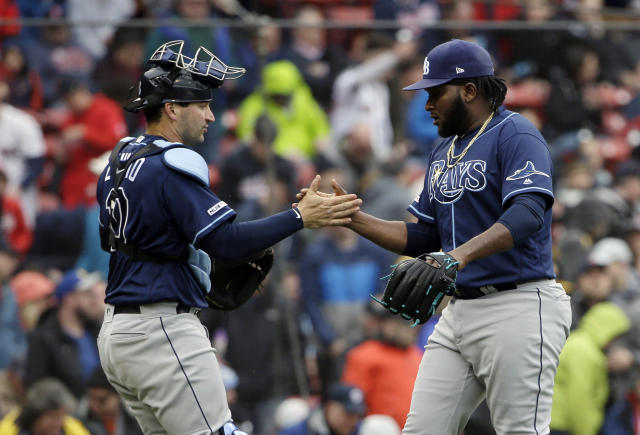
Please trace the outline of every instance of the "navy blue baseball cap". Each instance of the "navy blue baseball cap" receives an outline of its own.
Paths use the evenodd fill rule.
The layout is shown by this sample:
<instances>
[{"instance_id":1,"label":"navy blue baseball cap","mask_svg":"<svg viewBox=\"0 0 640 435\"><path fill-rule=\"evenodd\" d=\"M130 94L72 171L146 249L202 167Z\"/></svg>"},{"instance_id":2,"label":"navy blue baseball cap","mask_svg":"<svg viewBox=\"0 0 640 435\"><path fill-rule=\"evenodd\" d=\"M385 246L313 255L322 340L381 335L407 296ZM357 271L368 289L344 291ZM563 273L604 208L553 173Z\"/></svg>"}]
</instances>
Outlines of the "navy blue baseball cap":
<instances>
[{"instance_id":1,"label":"navy blue baseball cap","mask_svg":"<svg viewBox=\"0 0 640 435\"><path fill-rule=\"evenodd\" d=\"M366 407L364 394L362 390L356 386L339 382L330 386L327 392L326 400L339 402L344 408L346 412L356 414L364 415L367 409Z\"/></svg>"},{"instance_id":2,"label":"navy blue baseball cap","mask_svg":"<svg viewBox=\"0 0 640 435\"><path fill-rule=\"evenodd\" d=\"M405 91L424 89L441 85L458 78L468 78L494 75L494 67L491 57L487 51L476 43L456 39L452 39L433 48L425 57L423 69L423 79L404 88Z\"/></svg>"}]
</instances>

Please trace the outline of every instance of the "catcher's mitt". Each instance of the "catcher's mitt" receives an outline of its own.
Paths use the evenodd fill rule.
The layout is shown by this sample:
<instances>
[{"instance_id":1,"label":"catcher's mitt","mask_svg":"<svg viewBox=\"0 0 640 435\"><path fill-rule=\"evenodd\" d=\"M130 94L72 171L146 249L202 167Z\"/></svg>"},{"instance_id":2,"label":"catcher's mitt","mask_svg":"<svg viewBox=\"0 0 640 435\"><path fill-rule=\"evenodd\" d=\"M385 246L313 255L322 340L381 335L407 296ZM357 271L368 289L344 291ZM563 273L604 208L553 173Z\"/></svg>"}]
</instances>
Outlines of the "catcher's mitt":
<instances>
[{"instance_id":1,"label":"catcher's mitt","mask_svg":"<svg viewBox=\"0 0 640 435\"><path fill-rule=\"evenodd\" d=\"M452 295L455 290L455 281L457 277L457 260L448 254L441 252L434 252L400 262L391 273L381 300L375 299L394 314L400 314L403 318L413 321L415 325L425 323L435 312L440 302L445 295ZM428 264L427 259L432 259L437 265Z\"/></svg>"},{"instance_id":2,"label":"catcher's mitt","mask_svg":"<svg viewBox=\"0 0 640 435\"><path fill-rule=\"evenodd\" d=\"M211 308L223 310L233 310L245 303L258 290L271 269L274 261L274 252L271 247L244 259L225 263L215 263L215 268L211 276L212 289L206 296L206 300Z\"/></svg>"}]
</instances>

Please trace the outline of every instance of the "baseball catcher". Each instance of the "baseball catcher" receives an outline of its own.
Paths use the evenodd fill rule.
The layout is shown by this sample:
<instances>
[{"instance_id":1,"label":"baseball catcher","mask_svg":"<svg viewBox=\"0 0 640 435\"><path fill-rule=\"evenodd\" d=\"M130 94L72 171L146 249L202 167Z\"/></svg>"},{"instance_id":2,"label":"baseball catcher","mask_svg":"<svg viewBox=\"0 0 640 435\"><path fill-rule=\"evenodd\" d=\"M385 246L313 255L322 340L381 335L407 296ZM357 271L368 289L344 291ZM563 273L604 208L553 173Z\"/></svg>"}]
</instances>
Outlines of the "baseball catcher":
<instances>
[{"instance_id":1,"label":"baseball catcher","mask_svg":"<svg viewBox=\"0 0 640 435\"><path fill-rule=\"evenodd\" d=\"M399 314L404 318L411 321L416 325L423 324L433 315L444 296L450 296L454 294L457 275L458 264L457 260L447 253L435 252L399 262L391 273L381 300L373 298L394 314Z\"/></svg>"},{"instance_id":2,"label":"baseball catcher","mask_svg":"<svg viewBox=\"0 0 640 435\"><path fill-rule=\"evenodd\" d=\"M347 224L361 202L354 195L330 198L317 194L320 178L316 177L308 189L312 192L294 208L257 220L237 222L235 210L210 190L208 163L193 149L203 143L209 124L216 121L210 106L216 91L227 80L239 79L246 71L242 68L229 66L205 47L199 47L192 56L185 52L185 41L170 41L158 47L149 60L139 81L135 98L125 106L128 111L144 113L147 123L146 131L136 137L125 137L115 147L98 181L97 197L100 207L99 224L101 245L110 255L105 316L98 340L100 359L105 374L133 414L144 433L185 434L247 435L233 424L218 362L207 333L197 315L202 308L211 307L226 310L237 308L254 294L269 272L273 263L273 253L270 247L303 228Z\"/></svg>"}]
</instances>

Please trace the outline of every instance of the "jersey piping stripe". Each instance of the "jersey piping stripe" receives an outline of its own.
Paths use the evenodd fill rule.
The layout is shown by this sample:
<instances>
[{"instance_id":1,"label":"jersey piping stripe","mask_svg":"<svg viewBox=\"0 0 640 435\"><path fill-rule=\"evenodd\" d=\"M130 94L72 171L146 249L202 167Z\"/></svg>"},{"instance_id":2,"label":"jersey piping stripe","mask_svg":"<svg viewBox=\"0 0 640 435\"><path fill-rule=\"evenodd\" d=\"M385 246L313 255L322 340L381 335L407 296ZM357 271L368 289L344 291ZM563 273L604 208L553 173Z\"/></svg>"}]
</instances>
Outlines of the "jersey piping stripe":
<instances>
[{"instance_id":1,"label":"jersey piping stripe","mask_svg":"<svg viewBox=\"0 0 640 435\"><path fill-rule=\"evenodd\" d=\"M521 192L534 191L538 191L542 192L547 193L553 198L554 198L553 192L550 190L545 188L539 187L528 187L526 188L518 189L511 192L502 200L502 204L504 205L508 199L516 194Z\"/></svg>"},{"instance_id":2,"label":"jersey piping stripe","mask_svg":"<svg viewBox=\"0 0 640 435\"><path fill-rule=\"evenodd\" d=\"M199 231L195 236L191 244L195 244L198 239L202 233L206 231L209 228L214 225L219 221L231 213L233 213L233 210L229 210L220 216L212 222Z\"/></svg>"},{"instance_id":3,"label":"jersey piping stripe","mask_svg":"<svg viewBox=\"0 0 640 435\"><path fill-rule=\"evenodd\" d=\"M492 130L500 125L506 121L511 117L517 114L516 112L512 113L498 123L487 130L479 137L481 137L485 135Z\"/></svg>"},{"instance_id":4,"label":"jersey piping stripe","mask_svg":"<svg viewBox=\"0 0 640 435\"><path fill-rule=\"evenodd\" d=\"M543 337L542 310L542 302L539 288L537 288L537 294L539 302L538 312L539 316L539 323L540 345L540 369L538 375L538 389L536 397L536 403L535 408L534 421L533 421L535 433L539 434L537 427L537 416L539 404L539 400L541 392L541 378L543 367L543 347L544 341Z\"/></svg>"},{"instance_id":5,"label":"jersey piping stripe","mask_svg":"<svg viewBox=\"0 0 640 435\"><path fill-rule=\"evenodd\" d=\"M168 341L177 360L180 367L191 390L198 407L204 419L206 424L209 429L211 434L215 433L214 432L211 427L208 421L200 403L187 374L174 347L172 342L164 326L163 322L162 317L159 318L161 325L162 329Z\"/></svg>"},{"instance_id":6,"label":"jersey piping stripe","mask_svg":"<svg viewBox=\"0 0 640 435\"><path fill-rule=\"evenodd\" d=\"M423 218L433 222L435 222L435 218L433 218L433 217L420 212L416 208L412 203L409 207L410 211L411 211L419 217L423 217Z\"/></svg>"},{"instance_id":7,"label":"jersey piping stripe","mask_svg":"<svg viewBox=\"0 0 640 435\"><path fill-rule=\"evenodd\" d=\"M453 249L457 248L456 247L456 240L455 221L455 212L454 203L452 203L451 206L451 215L452 233L452 237Z\"/></svg>"}]
</instances>

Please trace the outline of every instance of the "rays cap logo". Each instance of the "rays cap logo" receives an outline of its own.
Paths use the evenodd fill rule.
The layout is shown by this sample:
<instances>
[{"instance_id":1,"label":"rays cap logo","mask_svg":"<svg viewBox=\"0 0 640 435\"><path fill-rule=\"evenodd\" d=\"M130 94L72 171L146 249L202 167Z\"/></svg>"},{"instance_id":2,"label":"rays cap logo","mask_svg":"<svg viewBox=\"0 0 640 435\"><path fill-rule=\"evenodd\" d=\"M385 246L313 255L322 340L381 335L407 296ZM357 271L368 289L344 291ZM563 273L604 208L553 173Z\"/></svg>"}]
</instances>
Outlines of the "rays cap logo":
<instances>
[{"instance_id":1,"label":"rays cap logo","mask_svg":"<svg viewBox=\"0 0 640 435\"><path fill-rule=\"evenodd\" d=\"M433 48L425 57L423 75L423 79L404 88L404 91L425 89L441 85L458 78L468 78L494 75L494 67L491 57L487 51L478 44L463 40L453 39Z\"/></svg>"}]
</instances>

